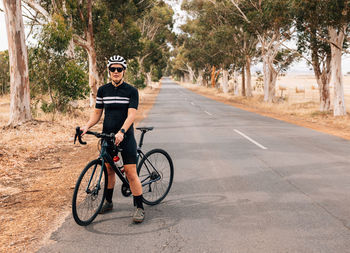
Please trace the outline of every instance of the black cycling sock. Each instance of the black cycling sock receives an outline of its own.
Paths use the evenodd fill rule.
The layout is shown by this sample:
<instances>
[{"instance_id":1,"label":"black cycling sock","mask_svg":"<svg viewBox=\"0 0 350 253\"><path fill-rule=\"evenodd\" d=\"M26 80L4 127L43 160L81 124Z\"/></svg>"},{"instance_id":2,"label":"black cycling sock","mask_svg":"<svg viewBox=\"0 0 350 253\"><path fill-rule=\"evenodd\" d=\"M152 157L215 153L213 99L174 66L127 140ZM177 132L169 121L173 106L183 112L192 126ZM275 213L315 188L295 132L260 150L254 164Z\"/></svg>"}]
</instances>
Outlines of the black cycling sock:
<instances>
[{"instance_id":1,"label":"black cycling sock","mask_svg":"<svg viewBox=\"0 0 350 253\"><path fill-rule=\"evenodd\" d=\"M133 197L134 201L134 206L136 206L138 208L144 209L143 205L142 196L143 195L138 195L140 196L135 196Z\"/></svg>"},{"instance_id":2,"label":"black cycling sock","mask_svg":"<svg viewBox=\"0 0 350 253\"><path fill-rule=\"evenodd\" d=\"M114 188L110 189L107 189L106 194L106 199L110 204L112 201L112 199Z\"/></svg>"}]
</instances>

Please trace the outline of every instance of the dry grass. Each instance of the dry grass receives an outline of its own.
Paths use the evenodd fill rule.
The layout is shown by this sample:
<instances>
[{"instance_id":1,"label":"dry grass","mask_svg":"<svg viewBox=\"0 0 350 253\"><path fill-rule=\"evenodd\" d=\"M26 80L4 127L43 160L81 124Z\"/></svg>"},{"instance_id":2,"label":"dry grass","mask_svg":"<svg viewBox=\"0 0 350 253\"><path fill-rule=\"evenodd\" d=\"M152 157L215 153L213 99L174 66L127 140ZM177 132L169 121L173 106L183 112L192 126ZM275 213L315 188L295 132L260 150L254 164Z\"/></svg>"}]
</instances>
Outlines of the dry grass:
<instances>
[{"instance_id":1,"label":"dry grass","mask_svg":"<svg viewBox=\"0 0 350 253\"><path fill-rule=\"evenodd\" d=\"M2 126L7 125L9 109L9 96L0 97L0 129L1 133L0 146L0 201L1 205L0 214L0 252L33 252L46 242L50 234L62 223L65 216L71 211L71 199L76 179L87 162L97 156L97 140L91 136L84 137L89 142L87 146L73 145L73 139L75 127L84 124L88 119L92 109L86 107L87 102L82 102L82 109L68 115L55 115L55 121L52 121L52 115L38 114L36 120L31 121L16 128L7 128ZM136 124L146 117L147 111L151 108L159 89L147 89L140 92L140 104ZM101 129L101 124L93 128L97 130Z\"/></svg>"},{"instance_id":2,"label":"dry grass","mask_svg":"<svg viewBox=\"0 0 350 253\"><path fill-rule=\"evenodd\" d=\"M249 111L302 126L350 140L350 115L339 117L333 117L332 112L325 113L319 111L319 103L312 99L308 101L304 99L297 100L295 95L292 104L290 101L281 99L278 103L267 103L263 102L263 95L255 95L249 98L239 96L235 96L231 94L225 94L215 88L208 88L186 83L182 83L181 85L193 91L210 98ZM294 94L290 94L291 97Z\"/></svg>"}]
</instances>

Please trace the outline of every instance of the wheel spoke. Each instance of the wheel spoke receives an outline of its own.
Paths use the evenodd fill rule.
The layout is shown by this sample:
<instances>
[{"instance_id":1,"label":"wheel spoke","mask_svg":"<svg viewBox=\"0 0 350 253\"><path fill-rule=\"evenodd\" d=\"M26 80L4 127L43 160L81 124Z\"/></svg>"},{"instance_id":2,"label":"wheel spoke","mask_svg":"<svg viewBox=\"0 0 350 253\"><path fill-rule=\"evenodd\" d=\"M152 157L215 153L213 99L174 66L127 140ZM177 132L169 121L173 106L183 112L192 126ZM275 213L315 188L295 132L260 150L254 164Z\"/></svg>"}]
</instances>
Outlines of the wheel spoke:
<instances>
[{"instance_id":1,"label":"wheel spoke","mask_svg":"<svg viewBox=\"0 0 350 253\"><path fill-rule=\"evenodd\" d=\"M103 170L101 162L96 160L87 165L87 166L79 177L74 193L72 206L73 210L73 216L76 222L80 225L86 225L92 222L92 220L96 217L97 213L102 205L105 187L106 176Z\"/></svg>"},{"instance_id":2,"label":"wheel spoke","mask_svg":"<svg viewBox=\"0 0 350 253\"><path fill-rule=\"evenodd\" d=\"M140 163L138 170L140 179L143 183L143 189L144 203L152 205L159 203L167 194L171 186L173 175L173 169L171 159L164 151L157 149L158 150L153 150L147 153Z\"/></svg>"}]
</instances>

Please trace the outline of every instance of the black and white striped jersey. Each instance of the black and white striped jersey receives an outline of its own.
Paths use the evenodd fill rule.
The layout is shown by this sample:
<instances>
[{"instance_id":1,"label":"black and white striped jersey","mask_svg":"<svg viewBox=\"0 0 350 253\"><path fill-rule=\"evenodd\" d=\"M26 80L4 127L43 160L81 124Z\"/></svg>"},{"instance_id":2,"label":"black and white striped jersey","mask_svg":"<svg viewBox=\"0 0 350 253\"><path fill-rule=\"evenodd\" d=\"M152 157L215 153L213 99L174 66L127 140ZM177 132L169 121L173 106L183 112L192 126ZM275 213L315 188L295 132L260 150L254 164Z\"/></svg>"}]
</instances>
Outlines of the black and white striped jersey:
<instances>
[{"instance_id":1,"label":"black and white striped jersey","mask_svg":"<svg viewBox=\"0 0 350 253\"><path fill-rule=\"evenodd\" d=\"M115 133L119 131L127 117L129 108L138 108L138 90L134 87L124 82L116 88L112 83L108 83L102 86L98 90L96 100L96 108L103 109L105 110L105 114L103 126L103 133ZM128 129L127 134L133 132L133 125Z\"/></svg>"}]
</instances>

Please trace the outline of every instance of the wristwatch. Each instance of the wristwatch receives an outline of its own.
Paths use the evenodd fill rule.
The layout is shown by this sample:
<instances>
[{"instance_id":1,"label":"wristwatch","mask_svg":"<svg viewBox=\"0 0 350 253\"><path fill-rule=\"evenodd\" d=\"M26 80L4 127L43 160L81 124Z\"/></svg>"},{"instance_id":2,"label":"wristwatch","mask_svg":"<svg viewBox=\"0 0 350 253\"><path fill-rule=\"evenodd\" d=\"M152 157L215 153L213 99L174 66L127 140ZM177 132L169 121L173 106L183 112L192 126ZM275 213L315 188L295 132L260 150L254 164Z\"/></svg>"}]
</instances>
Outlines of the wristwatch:
<instances>
[{"instance_id":1,"label":"wristwatch","mask_svg":"<svg viewBox=\"0 0 350 253\"><path fill-rule=\"evenodd\" d=\"M120 132L124 134L124 136L126 132L125 129L121 128L123 129L120 129Z\"/></svg>"}]
</instances>

